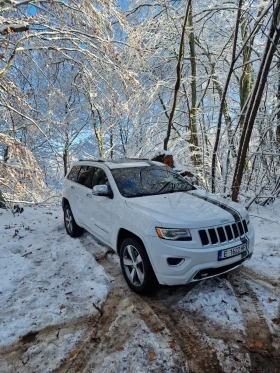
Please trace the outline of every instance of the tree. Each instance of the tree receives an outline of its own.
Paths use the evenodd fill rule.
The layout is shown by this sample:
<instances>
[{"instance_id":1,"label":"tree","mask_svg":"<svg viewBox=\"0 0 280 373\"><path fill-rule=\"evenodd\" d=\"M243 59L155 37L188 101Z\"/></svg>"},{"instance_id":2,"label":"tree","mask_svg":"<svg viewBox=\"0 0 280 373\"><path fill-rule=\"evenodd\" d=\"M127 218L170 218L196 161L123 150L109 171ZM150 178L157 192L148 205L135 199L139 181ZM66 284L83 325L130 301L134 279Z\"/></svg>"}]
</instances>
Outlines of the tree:
<instances>
[{"instance_id":1,"label":"tree","mask_svg":"<svg viewBox=\"0 0 280 373\"><path fill-rule=\"evenodd\" d=\"M253 89L251 91L244 120L244 126L242 132L235 171L232 187L232 199L237 202L240 188L243 176L243 172L246 164L246 157L250 142L252 132L254 124L260 104L265 87L265 85L270 69L271 65L280 37L280 30L278 27L279 23L280 5L280 1L278 0L275 4L273 11L270 29L259 70Z\"/></svg>"}]
</instances>

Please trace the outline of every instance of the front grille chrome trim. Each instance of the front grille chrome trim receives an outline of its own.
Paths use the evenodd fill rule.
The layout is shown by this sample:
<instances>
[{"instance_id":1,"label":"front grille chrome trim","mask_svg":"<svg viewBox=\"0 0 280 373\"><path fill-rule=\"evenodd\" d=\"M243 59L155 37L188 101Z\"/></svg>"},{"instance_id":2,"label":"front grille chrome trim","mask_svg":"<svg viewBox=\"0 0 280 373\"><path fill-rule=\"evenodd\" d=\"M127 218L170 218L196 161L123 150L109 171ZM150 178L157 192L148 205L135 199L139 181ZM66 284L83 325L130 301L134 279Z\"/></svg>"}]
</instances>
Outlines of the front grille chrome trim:
<instances>
[{"instance_id":1,"label":"front grille chrome trim","mask_svg":"<svg viewBox=\"0 0 280 373\"><path fill-rule=\"evenodd\" d=\"M230 243L235 243L235 242L240 240L246 236L248 232L243 221L237 221L239 222L234 222L229 224L223 225L216 227L212 227L201 229L198 230L199 237L203 248L220 246L223 245ZM203 244L202 236L203 234L207 236L208 240L208 244ZM229 236L226 227L229 227L232 235L232 239L229 240ZM222 242L223 237L220 237L219 230L224 232L225 238L224 242L223 240ZM213 232L215 232L217 238L217 242L213 243ZM240 224L243 231L243 233L240 229L239 226Z\"/></svg>"}]
</instances>

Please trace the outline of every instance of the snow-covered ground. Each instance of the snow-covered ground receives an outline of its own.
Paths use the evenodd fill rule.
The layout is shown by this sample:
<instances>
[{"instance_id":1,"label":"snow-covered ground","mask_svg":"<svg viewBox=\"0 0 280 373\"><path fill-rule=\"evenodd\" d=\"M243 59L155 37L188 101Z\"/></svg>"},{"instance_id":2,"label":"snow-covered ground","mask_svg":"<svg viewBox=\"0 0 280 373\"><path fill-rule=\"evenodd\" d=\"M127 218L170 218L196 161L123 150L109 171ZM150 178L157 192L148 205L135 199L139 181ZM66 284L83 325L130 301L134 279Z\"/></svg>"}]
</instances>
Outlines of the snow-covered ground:
<instances>
[{"instance_id":1,"label":"snow-covered ground","mask_svg":"<svg viewBox=\"0 0 280 373\"><path fill-rule=\"evenodd\" d=\"M111 268L103 268L104 263L100 259L108 249L96 241L90 234L86 233L79 239L73 239L66 235L63 223L63 215L60 206L38 207L25 207L23 214L14 214L0 209L0 372L52 372L65 363L72 364L88 342L88 364L86 370L94 366L91 372L124 371L188 371L190 366L194 371L216 369L216 363L226 372L238 371L248 372L252 369L256 343L268 351L274 348L270 341L272 336L279 345L279 299L276 294L279 288L280 274L280 201L265 207L255 206L251 208L251 220L256 232L255 252L253 258L245 264L248 272L253 271L269 286L263 288L258 283L242 277L242 272L236 271L227 278L217 278L202 282L189 291L183 287L161 290L155 301L136 296L127 288L121 275L116 254L111 256ZM210 368L206 365L195 365L201 352L201 360L207 350L206 360L216 359ZM113 294L116 288L122 291L117 297ZM192 347L186 347L190 338ZM92 341L97 344L92 351ZM99 356L92 358L97 350ZM254 350L250 356L250 347ZM29 343L34 337L34 344ZM20 352L16 357L15 350Z\"/></svg>"},{"instance_id":2,"label":"snow-covered ground","mask_svg":"<svg viewBox=\"0 0 280 373\"><path fill-rule=\"evenodd\" d=\"M0 210L0 301L0 348L11 344L28 333L38 331L53 325L67 324L74 320L98 313L93 303L99 308L107 295L108 287L108 280L103 268L85 248L78 239L74 240L65 234L61 206L50 208L26 207L23 213L13 215L8 211ZM58 363L65 353L69 353L71 346L75 344L80 335L65 337L65 348L61 350L57 357Z\"/></svg>"},{"instance_id":3,"label":"snow-covered ground","mask_svg":"<svg viewBox=\"0 0 280 373\"><path fill-rule=\"evenodd\" d=\"M255 230L255 251L253 257L247 264L247 266L256 270L260 271L265 275L275 280L280 280L280 201L279 199L272 204L264 207L263 206L253 205L250 212L251 221Z\"/></svg>"}]
</instances>

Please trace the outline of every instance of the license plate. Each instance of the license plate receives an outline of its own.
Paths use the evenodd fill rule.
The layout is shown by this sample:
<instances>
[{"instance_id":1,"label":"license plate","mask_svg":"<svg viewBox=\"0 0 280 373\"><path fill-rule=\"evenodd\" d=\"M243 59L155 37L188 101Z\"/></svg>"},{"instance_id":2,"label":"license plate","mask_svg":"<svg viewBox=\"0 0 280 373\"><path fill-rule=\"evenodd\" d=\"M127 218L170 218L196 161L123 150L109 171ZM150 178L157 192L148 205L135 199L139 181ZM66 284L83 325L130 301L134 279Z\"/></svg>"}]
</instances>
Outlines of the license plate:
<instances>
[{"instance_id":1,"label":"license plate","mask_svg":"<svg viewBox=\"0 0 280 373\"><path fill-rule=\"evenodd\" d=\"M245 243L238 246L235 246L235 247L223 250L220 250L218 253L218 260L224 260L241 254L244 252L246 252L247 246L247 244Z\"/></svg>"}]
</instances>

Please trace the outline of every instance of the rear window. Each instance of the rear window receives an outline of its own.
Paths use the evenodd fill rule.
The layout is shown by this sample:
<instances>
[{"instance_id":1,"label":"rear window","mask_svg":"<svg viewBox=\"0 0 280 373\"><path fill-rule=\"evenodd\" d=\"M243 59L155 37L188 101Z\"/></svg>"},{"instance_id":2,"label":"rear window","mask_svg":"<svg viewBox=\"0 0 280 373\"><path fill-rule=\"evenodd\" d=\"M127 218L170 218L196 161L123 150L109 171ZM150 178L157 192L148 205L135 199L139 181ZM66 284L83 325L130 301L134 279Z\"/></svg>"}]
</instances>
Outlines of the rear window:
<instances>
[{"instance_id":1,"label":"rear window","mask_svg":"<svg viewBox=\"0 0 280 373\"><path fill-rule=\"evenodd\" d=\"M73 166L70 172L69 173L67 178L72 181L75 181L76 183L78 175L79 174L80 166Z\"/></svg>"},{"instance_id":2,"label":"rear window","mask_svg":"<svg viewBox=\"0 0 280 373\"><path fill-rule=\"evenodd\" d=\"M93 183L92 185L93 175L95 168L91 166L81 166L81 167L77 182L82 185L88 188L92 189L93 185Z\"/></svg>"}]
</instances>

